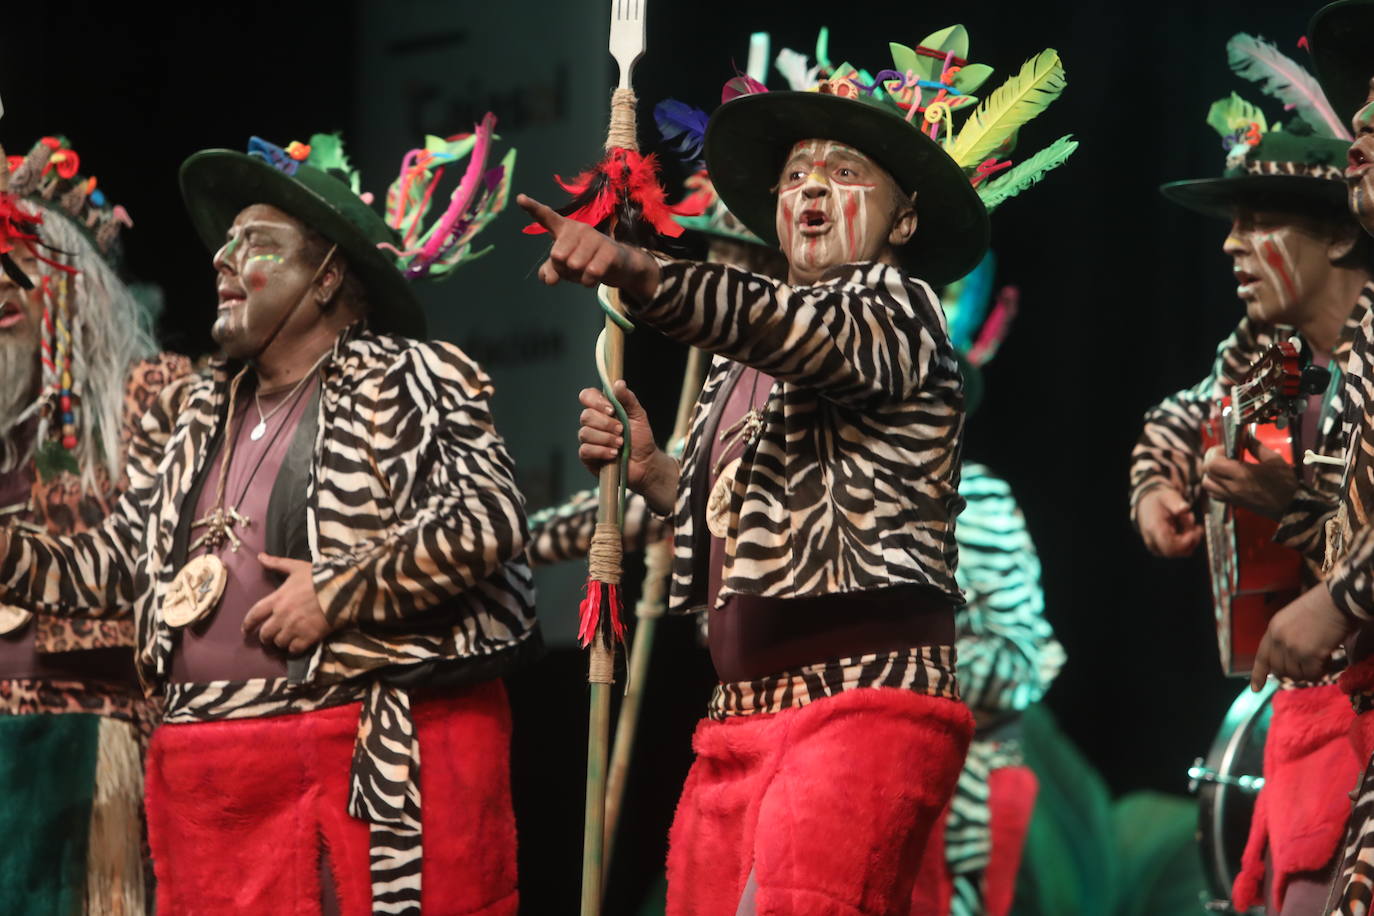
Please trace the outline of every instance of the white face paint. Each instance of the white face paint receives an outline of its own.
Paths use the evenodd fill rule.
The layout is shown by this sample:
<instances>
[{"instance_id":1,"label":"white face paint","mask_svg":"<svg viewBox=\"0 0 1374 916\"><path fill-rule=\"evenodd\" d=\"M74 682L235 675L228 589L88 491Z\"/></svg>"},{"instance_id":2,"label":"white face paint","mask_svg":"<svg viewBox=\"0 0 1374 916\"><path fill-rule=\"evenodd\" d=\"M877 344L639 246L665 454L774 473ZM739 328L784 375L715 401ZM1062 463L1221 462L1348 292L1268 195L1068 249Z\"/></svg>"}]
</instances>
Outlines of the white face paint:
<instances>
[{"instance_id":1,"label":"white face paint","mask_svg":"<svg viewBox=\"0 0 1374 916\"><path fill-rule=\"evenodd\" d=\"M817 282L828 269L846 263L875 260L891 247L889 237L902 195L890 175L863 153L835 141L812 139L795 144L786 161L779 180L776 225L780 246L790 265L792 282L808 283Z\"/></svg>"},{"instance_id":2,"label":"white face paint","mask_svg":"<svg viewBox=\"0 0 1374 916\"><path fill-rule=\"evenodd\" d=\"M1352 213L1368 234L1374 234L1374 80L1372 80L1366 103L1352 118L1352 131L1354 140L1348 154L1348 165L1345 175L1348 187L1348 201Z\"/></svg>"},{"instance_id":3,"label":"white face paint","mask_svg":"<svg viewBox=\"0 0 1374 916\"><path fill-rule=\"evenodd\" d=\"M1233 260L1233 270L1237 280L1237 295L1246 305L1247 313L1252 319L1272 323L1296 324L1304 320L1308 300L1328 282L1333 266L1327 253L1331 241L1318 222L1299 216L1272 211L1257 211L1238 209L1223 249Z\"/></svg>"}]
</instances>

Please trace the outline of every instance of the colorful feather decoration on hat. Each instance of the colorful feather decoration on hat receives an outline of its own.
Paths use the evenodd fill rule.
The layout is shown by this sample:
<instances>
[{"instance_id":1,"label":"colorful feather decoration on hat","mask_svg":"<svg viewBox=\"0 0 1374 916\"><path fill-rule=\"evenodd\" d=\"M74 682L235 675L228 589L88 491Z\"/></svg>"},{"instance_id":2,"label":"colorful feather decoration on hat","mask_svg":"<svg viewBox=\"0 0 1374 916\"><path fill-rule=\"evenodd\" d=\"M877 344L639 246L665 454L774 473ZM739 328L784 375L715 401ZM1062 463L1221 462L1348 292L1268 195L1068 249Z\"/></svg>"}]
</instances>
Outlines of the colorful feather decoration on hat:
<instances>
[{"instance_id":1,"label":"colorful feather decoration on hat","mask_svg":"<svg viewBox=\"0 0 1374 916\"><path fill-rule=\"evenodd\" d=\"M301 162L290 156L286 150L259 137L251 136L248 143L247 154L256 158L262 159L274 168L293 177Z\"/></svg>"},{"instance_id":2,"label":"colorful feather decoration on hat","mask_svg":"<svg viewBox=\"0 0 1374 916\"><path fill-rule=\"evenodd\" d=\"M488 169L487 161L494 135L495 116L488 112L472 134L443 139L429 136L424 149L411 150L404 158L400 175L388 190L386 221L401 235L402 247L383 246L397 254L397 265L408 278L443 278L459 265L487 253L490 247L475 252L471 250L471 240L506 206L516 150L509 150L499 165ZM468 160L464 173L443 214L425 231L420 230L446 166L460 162L466 156Z\"/></svg>"},{"instance_id":3,"label":"colorful feather decoration on hat","mask_svg":"<svg viewBox=\"0 0 1374 916\"><path fill-rule=\"evenodd\" d=\"M1266 117L1261 109L1233 92L1229 97L1214 102L1208 111L1206 123L1224 138L1231 138L1238 134L1253 131L1256 135L1265 133L1269 129Z\"/></svg>"},{"instance_id":4,"label":"colorful feather decoration on hat","mask_svg":"<svg viewBox=\"0 0 1374 916\"><path fill-rule=\"evenodd\" d=\"M775 59L775 67L787 82L790 90L797 91L805 91L815 86L819 77L820 65L809 66L809 59L806 55L788 48L782 48Z\"/></svg>"},{"instance_id":5,"label":"colorful feather decoration on hat","mask_svg":"<svg viewBox=\"0 0 1374 916\"><path fill-rule=\"evenodd\" d=\"M1313 128L1317 135L1346 140L1352 139L1350 133L1330 104L1316 79L1299 64L1279 51L1275 45L1260 38L1239 32L1227 44L1228 61L1233 71L1239 76L1257 83L1265 93L1280 101L1299 118Z\"/></svg>"},{"instance_id":6,"label":"colorful feather decoration on hat","mask_svg":"<svg viewBox=\"0 0 1374 916\"><path fill-rule=\"evenodd\" d=\"M726 82L722 90L721 102L725 103L741 96L768 92L767 87L757 80L747 74L740 74Z\"/></svg>"},{"instance_id":7,"label":"colorful feather decoration on hat","mask_svg":"<svg viewBox=\"0 0 1374 916\"><path fill-rule=\"evenodd\" d=\"M355 194L361 194L359 173L352 166L345 152L342 137L338 132L329 134L315 134L311 136L308 147L310 151L307 164L315 168L345 180Z\"/></svg>"},{"instance_id":8,"label":"colorful feather decoration on hat","mask_svg":"<svg viewBox=\"0 0 1374 916\"><path fill-rule=\"evenodd\" d=\"M655 122L662 137L686 164L694 168L701 168L704 164L702 160L702 152L709 116L699 109L674 99L667 99L657 104L654 109Z\"/></svg>"},{"instance_id":9,"label":"colorful feather decoration on hat","mask_svg":"<svg viewBox=\"0 0 1374 916\"><path fill-rule=\"evenodd\" d=\"M981 183L978 187L978 192L989 214L1001 204L1035 184L1047 173L1066 162L1080 144L1067 134L1034 155L1011 168L995 179Z\"/></svg>"},{"instance_id":10,"label":"colorful feather decoration on hat","mask_svg":"<svg viewBox=\"0 0 1374 916\"><path fill-rule=\"evenodd\" d=\"M1064 69L1056 50L1047 49L1026 62L1019 74L1007 80L975 109L947 148L948 154L965 169L972 168L999 151L1020 127L1038 115L1060 95L1066 83Z\"/></svg>"}]
</instances>

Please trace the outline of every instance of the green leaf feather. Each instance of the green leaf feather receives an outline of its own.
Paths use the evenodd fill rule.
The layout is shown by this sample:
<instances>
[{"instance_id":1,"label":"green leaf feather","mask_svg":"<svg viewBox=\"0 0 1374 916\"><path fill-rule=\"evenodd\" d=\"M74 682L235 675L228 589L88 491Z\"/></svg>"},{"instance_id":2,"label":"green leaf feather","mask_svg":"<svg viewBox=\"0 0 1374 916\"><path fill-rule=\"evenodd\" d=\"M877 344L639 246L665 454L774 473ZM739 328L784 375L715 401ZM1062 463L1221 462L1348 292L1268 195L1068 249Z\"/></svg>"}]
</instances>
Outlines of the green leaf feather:
<instances>
[{"instance_id":1,"label":"green leaf feather","mask_svg":"<svg viewBox=\"0 0 1374 916\"><path fill-rule=\"evenodd\" d=\"M360 188L359 174L352 166L345 152L342 138L339 133L318 133L310 136L309 145L311 151L306 163L322 171L340 171L347 177L354 193L358 193Z\"/></svg>"},{"instance_id":2,"label":"green leaf feather","mask_svg":"<svg viewBox=\"0 0 1374 916\"><path fill-rule=\"evenodd\" d=\"M909 72L918 72L918 56L914 50L904 45L897 43L889 43L889 48L892 55L894 67L892 68L904 73Z\"/></svg>"},{"instance_id":3,"label":"green leaf feather","mask_svg":"<svg viewBox=\"0 0 1374 916\"><path fill-rule=\"evenodd\" d=\"M1213 103L1208 112L1206 123L1224 138L1242 129L1246 128L1252 123L1257 123L1261 134L1269 129L1263 111L1233 92L1229 98L1219 100Z\"/></svg>"},{"instance_id":4,"label":"green leaf feather","mask_svg":"<svg viewBox=\"0 0 1374 916\"><path fill-rule=\"evenodd\" d=\"M955 57L962 59L967 59L969 50L969 38L968 33L964 26L956 24L928 35L920 42L920 46L946 54L953 51Z\"/></svg>"},{"instance_id":5,"label":"green leaf feather","mask_svg":"<svg viewBox=\"0 0 1374 916\"><path fill-rule=\"evenodd\" d=\"M1016 130L1039 114L1060 95L1066 83L1064 69L1056 50L1047 49L1026 62L1019 74L1003 83L972 113L947 151L954 160L966 169L974 167L992 153Z\"/></svg>"},{"instance_id":6,"label":"green leaf feather","mask_svg":"<svg viewBox=\"0 0 1374 916\"><path fill-rule=\"evenodd\" d=\"M830 72L832 68L828 55L828 45L829 33L827 27L821 27L818 34L815 52L815 57L820 69L821 76L824 76Z\"/></svg>"},{"instance_id":7,"label":"green leaf feather","mask_svg":"<svg viewBox=\"0 0 1374 916\"><path fill-rule=\"evenodd\" d=\"M1045 174L1067 161L1080 144L1070 135L1066 135L1028 159L1014 166L998 177L984 182L979 187L977 191L989 213L1002 203L1038 182Z\"/></svg>"},{"instance_id":8,"label":"green leaf feather","mask_svg":"<svg viewBox=\"0 0 1374 916\"><path fill-rule=\"evenodd\" d=\"M994 69L988 65L975 63L964 66L955 74L952 84L960 93L967 95L976 92L993 73Z\"/></svg>"}]
</instances>

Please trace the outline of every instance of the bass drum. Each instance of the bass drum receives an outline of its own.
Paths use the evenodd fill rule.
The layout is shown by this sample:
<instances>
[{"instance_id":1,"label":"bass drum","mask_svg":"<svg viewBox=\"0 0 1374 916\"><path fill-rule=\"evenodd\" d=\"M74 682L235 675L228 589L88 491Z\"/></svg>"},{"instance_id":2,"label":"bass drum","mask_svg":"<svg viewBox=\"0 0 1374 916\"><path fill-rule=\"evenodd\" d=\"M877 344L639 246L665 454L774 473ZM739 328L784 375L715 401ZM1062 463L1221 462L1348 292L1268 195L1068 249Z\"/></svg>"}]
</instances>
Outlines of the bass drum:
<instances>
[{"instance_id":1,"label":"bass drum","mask_svg":"<svg viewBox=\"0 0 1374 916\"><path fill-rule=\"evenodd\" d=\"M1239 872L1257 795L1264 782L1262 771L1264 750L1271 714L1271 700L1278 684L1271 679L1262 692L1254 693L1247 686L1230 707L1206 758L1198 758L1188 772L1190 790L1197 794L1199 803L1198 842L1211 900L1204 905L1208 912L1235 913L1229 902L1233 883Z\"/></svg>"}]
</instances>

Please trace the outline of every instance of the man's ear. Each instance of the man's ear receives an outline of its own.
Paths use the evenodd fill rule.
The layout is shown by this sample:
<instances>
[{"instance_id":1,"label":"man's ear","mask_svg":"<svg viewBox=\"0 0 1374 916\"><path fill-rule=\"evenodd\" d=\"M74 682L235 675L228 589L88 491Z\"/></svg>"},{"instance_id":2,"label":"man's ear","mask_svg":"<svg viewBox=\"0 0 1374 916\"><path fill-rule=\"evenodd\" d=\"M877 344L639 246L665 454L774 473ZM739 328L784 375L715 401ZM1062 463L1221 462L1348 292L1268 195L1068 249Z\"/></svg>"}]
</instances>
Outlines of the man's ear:
<instances>
[{"instance_id":1,"label":"man's ear","mask_svg":"<svg viewBox=\"0 0 1374 916\"><path fill-rule=\"evenodd\" d=\"M894 248L898 248L906 244L913 236L917 228L918 221L916 207L917 192L912 192L909 198L902 202L894 215L892 226L889 232L888 241Z\"/></svg>"},{"instance_id":2,"label":"man's ear","mask_svg":"<svg viewBox=\"0 0 1374 916\"><path fill-rule=\"evenodd\" d=\"M328 264L321 272L315 284L317 304L322 312L329 312L335 304L344 279L344 269L337 255L332 255Z\"/></svg>"},{"instance_id":3,"label":"man's ear","mask_svg":"<svg viewBox=\"0 0 1374 916\"><path fill-rule=\"evenodd\" d=\"M1327 247L1327 256L1329 261L1334 264L1339 262L1353 253L1357 246L1362 230L1356 225L1341 221L1334 229Z\"/></svg>"}]
</instances>

